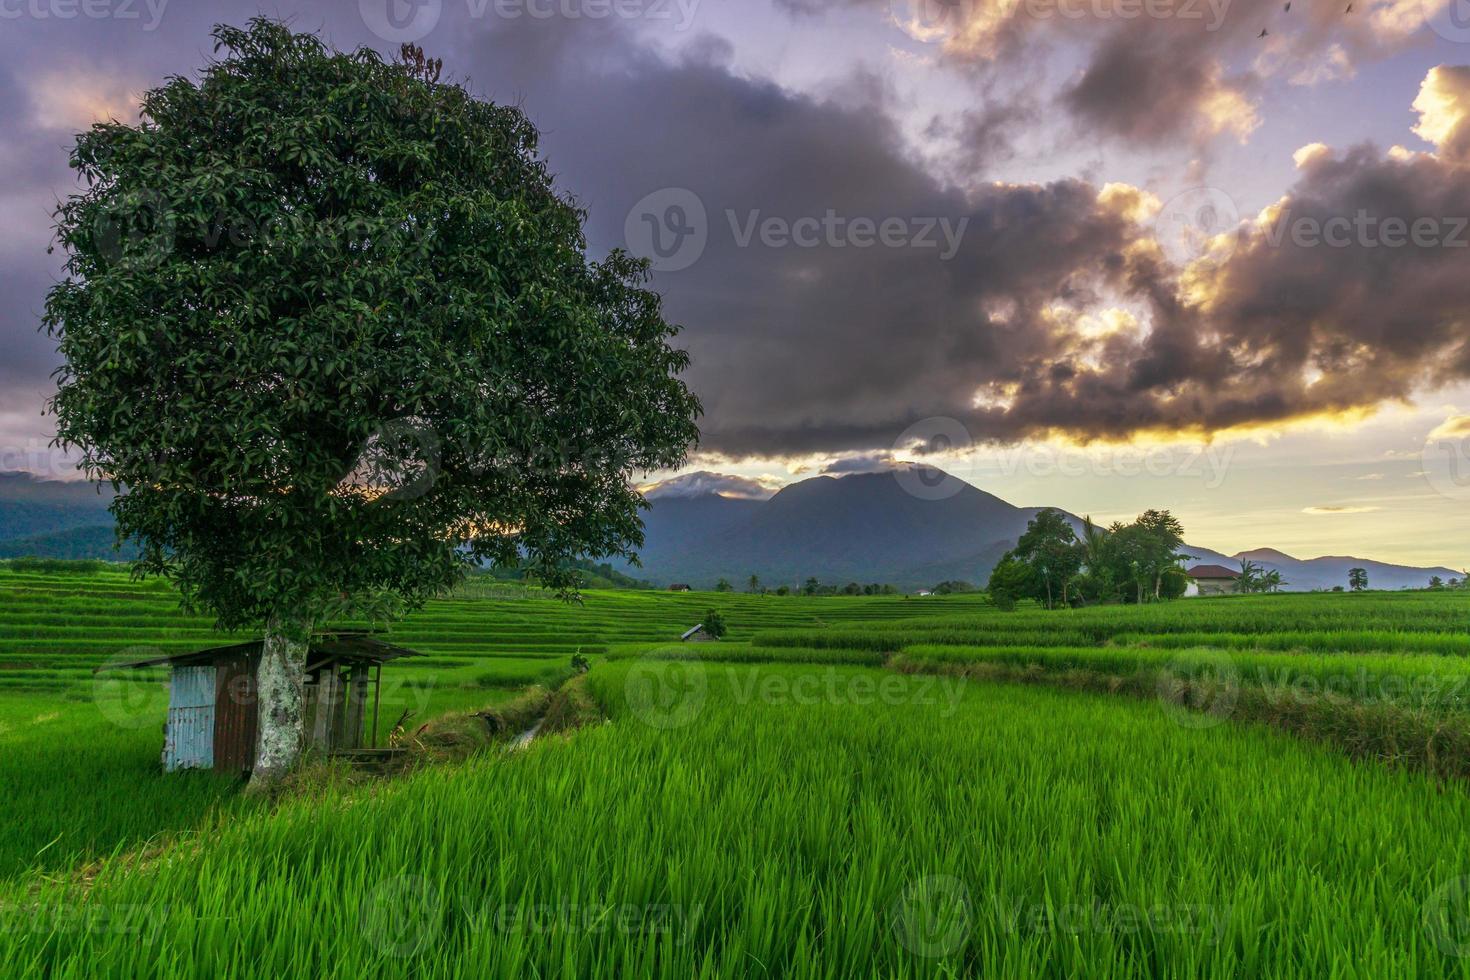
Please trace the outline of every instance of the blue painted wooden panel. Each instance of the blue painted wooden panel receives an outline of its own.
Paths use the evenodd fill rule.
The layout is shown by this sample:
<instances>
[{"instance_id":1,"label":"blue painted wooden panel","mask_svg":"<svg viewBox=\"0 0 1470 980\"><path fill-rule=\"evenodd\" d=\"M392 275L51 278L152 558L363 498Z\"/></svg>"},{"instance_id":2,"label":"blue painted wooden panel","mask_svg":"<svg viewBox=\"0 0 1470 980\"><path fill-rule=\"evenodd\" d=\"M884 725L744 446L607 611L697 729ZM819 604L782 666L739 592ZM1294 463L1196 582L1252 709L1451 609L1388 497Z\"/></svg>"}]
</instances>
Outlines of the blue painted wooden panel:
<instances>
[{"instance_id":1,"label":"blue painted wooden panel","mask_svg":"<svg viewBox=\"0 0 1470 980\"><path fill-rule=\"evenodd\" d=\"M173 671L164 752L164 768L168 772L189 768L208 768L213 766L213 742L215 717L216 671L214 666L176 667Z\"/></svg>"}]
</instances>

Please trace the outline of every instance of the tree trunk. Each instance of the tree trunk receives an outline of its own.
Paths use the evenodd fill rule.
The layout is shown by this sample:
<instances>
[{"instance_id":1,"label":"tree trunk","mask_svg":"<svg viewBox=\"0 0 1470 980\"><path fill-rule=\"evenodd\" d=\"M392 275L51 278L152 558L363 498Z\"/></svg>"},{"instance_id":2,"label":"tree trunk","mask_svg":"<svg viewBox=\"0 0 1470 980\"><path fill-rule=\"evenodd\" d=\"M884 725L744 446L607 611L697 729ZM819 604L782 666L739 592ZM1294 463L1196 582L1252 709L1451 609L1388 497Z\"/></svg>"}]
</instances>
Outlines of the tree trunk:
<instances>
[{"instance_id":1,"label":"tree trunk","mask_svg":"<svg viewBox=\"0 0 1470 980\"><path fill-rule=\"evenodd\" d=\"M304 670L310 634L310 624L304 618L275 615L267 622L262 655L257 670L256 684L259 709L255 762L249 787L251 793L266 791L279 782L299 758L303 741L303 694Z\"/></svg>"}]
</instances>

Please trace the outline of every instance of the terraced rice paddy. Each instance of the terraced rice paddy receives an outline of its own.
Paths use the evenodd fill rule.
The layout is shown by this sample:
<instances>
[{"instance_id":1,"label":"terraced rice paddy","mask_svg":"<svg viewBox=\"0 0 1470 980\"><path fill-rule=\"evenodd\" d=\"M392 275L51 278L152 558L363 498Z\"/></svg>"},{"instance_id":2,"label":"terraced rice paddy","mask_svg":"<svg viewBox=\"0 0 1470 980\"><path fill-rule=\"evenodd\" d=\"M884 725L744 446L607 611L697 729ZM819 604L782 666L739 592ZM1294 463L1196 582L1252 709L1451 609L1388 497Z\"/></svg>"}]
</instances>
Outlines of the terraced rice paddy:
<instances>
[{"instance_id":1,"label":"terraced rice paddy","mask_svg":"<svg viewBox=\"0 0 1470 980\"><path fill-rule=\"evenodd\" d=\"M573 682L606 721L372 784L325 781L270 806L242 802L233 785L201 774L166 777L156 772L162 705L134 696L149 680L108 694L89 671L130 646L187 649L220 641L203 621L178 615L169 591L110 574L81 577L0 575L0 682L0 793L33 802L0 833L0 960L14 976L589 976L1470 977L1470 786L1444 758L1470 760L1470 711L1452 687L1470 672L1470 596L1450 594L1275 596L1184 601L1151 607L997 613L980 597L775 598L731 594L593 593L578 607L538 598L446 598L392 628L393 640L422 651L397 694L420 718L508 700L528 684L562 684L574 652L592 658L592 671ZM677 644L676 635L713 606L733 627L719 644ZM1384 738L1418 732L1428 724L1435 759Z\"/></svg>"}]
</instances>

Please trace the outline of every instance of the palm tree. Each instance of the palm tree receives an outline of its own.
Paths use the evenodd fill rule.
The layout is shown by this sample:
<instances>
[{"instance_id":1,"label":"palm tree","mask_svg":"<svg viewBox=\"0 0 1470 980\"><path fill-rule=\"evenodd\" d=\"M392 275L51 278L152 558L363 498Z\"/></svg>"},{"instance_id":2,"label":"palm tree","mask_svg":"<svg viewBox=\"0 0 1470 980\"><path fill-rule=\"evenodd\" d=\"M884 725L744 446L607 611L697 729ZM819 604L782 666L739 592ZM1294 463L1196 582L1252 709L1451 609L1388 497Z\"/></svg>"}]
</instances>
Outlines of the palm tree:
<instances>
[{"instance_id":1,"label":"palm tree","mask_svg":"<svg viewBox=\"0 0 1470 980\"><path fill-rule=\"evenodd\" d=\"M1265 591L1274 593L1280 591L1281 587L1287 584L1282 578L1280 571L1272 569L1264 574L1262 581Z\"/></svg>"},{"instance_id":2,"label":"palm tree","mask_svg":"<svg viewBox=\"0 0 1470 980\"><path fill-rule=\"evenodd\" d=\"M1112 594L1112 576L1108 561L1108 539L1107 532L1098 526L1087 515L1084 519L1080 541L1083 563L1093 584L1096 599L1104 599Z\"/></svg>"},{"instance_id":3,"label":"palm tree","mask_svg":"<svg viewBox=\"0 0 1470 980\"><path fill-rule=\"evenodd\" d=\"M1254 593L1263 591L1263 568L1257 563L1248 559L1241 559L1241 570L1235 584L1235 591L1242 593Z\"/></svg>"}]
</instances>

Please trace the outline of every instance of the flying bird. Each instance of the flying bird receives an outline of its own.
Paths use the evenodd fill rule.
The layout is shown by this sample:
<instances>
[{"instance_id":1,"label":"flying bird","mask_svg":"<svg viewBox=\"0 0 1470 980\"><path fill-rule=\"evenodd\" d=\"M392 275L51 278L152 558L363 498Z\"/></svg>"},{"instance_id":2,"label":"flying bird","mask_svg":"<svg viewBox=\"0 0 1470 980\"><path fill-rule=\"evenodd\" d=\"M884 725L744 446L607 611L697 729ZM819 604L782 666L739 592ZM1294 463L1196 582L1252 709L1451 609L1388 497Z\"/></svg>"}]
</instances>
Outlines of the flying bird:
<instances>
[{"instance_id":1,"label":"flying bird","mask_svg":"<svg viewBox=\"0 0 1470 980\"><path fill-rule=\"evenodd\" d=\"M1260 38L1265 38L1268 34L1268 32L1264 27L1258 36L1258 40Z\"/></svg>"},{"instance_id":2,"label":"flying bird","mask_svg":"<svg viewBox=\"0 0 1470 980\"><path fill-rule=\"evenodd\" d=\"M1353 8L1353 3L1349 2L1345 10L1345 13L1351 13Z\"/></svg>"},{"instance_id":3,"label":"flying bird","mask_svg":"<svg viewBox=\"0 0 1470 980\"><path fill-rule=\"evenodd\" d=\"M1291 8L1291 0L1287 0L1283 8L1284 12L1289 12Z\"/></svg>"}]
</instances>

